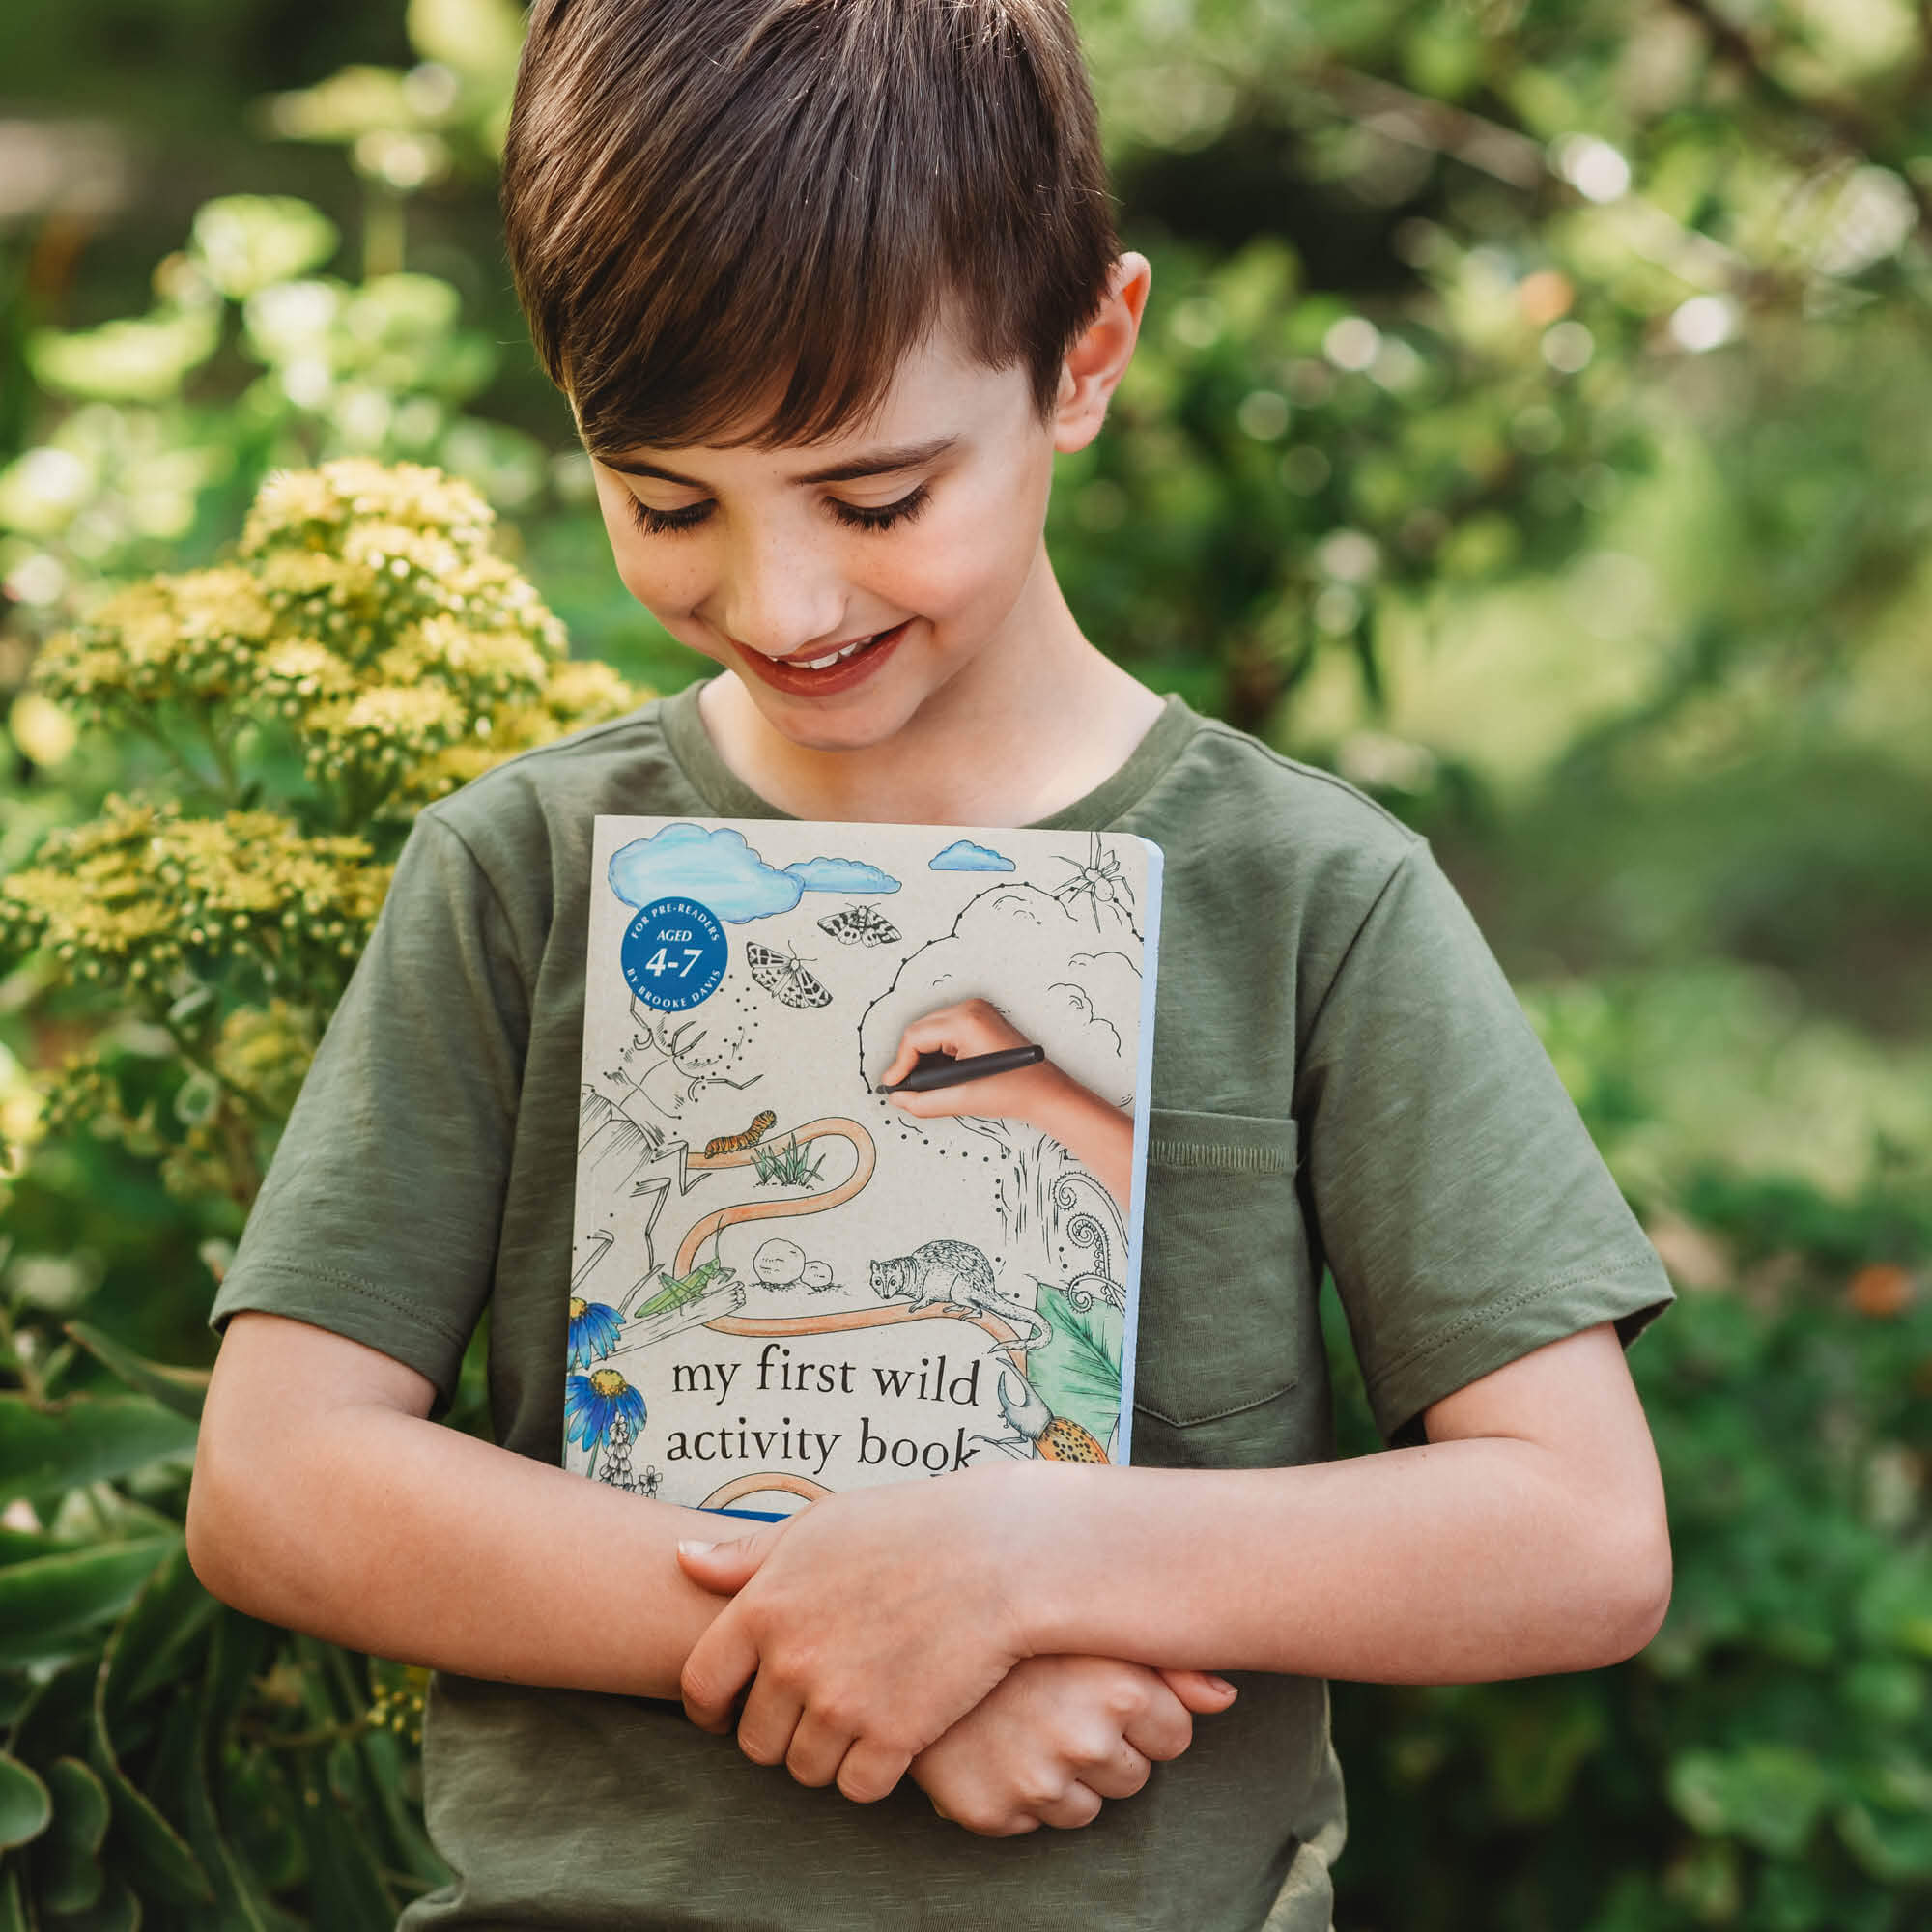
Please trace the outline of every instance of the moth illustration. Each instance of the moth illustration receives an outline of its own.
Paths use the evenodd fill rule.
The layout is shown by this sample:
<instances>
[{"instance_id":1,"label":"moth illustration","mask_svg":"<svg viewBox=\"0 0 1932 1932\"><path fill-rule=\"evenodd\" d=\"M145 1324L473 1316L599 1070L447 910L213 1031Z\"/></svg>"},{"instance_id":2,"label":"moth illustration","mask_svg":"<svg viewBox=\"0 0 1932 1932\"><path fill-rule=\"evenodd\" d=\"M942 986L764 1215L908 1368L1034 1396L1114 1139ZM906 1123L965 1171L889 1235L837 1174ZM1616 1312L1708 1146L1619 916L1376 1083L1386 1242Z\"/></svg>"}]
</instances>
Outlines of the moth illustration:
<instances>
[{"instance_id":1,"label":"moth illustration","mask_svg":"<svg viewBox=\"0 0 1932 1932\"><path fill-rule=\"evenodd\" d=\"M899 931L872 906L861 902L817 920L818 926L842 944L875 946L896 943L903 938Z\"/></svg>"},{"instance_id":2,"label":"moth illustration","mask_svg":"<svg viewBox=\"0 0 1932 1932\"><path fill-rule=\"evenodd\" d=\"M823 1008L831 1003L832 995L807 969L795 953L782 953L755 942L748 942L746 952L749 967L757 982L782 1004L795 1009Z\"/></svg>"}]
</instances>

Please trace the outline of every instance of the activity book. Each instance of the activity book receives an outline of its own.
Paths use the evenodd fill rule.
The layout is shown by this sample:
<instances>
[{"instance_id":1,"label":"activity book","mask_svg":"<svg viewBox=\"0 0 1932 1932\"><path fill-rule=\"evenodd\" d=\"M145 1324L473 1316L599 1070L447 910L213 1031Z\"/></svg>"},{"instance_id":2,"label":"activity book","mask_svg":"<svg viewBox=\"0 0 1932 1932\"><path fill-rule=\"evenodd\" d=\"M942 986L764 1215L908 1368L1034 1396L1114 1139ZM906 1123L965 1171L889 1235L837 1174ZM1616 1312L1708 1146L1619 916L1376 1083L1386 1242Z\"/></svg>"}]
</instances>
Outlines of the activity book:
<instances>
[{"instance_id":1,"label":"activity book","mask_svg":"<svg viewBox=\"0 0 1932 1932\"><path fill-rule=\"evenodd\" d=\"M565 1392L564 1465L599 1482L681 1504L771 1520L855 1484L921 1479L1003 1457L1127 1462L1162 871L1159 847L1124 834L782 820L600 816L595 820ZM900 1052L907 1029L937 1015L976 1050ZM950 1111L915 1119L881 1089L897 1061L894 1084ZM1085 1162L1042 1122L1083 1144Z\"/></svg>"}]
</instances>

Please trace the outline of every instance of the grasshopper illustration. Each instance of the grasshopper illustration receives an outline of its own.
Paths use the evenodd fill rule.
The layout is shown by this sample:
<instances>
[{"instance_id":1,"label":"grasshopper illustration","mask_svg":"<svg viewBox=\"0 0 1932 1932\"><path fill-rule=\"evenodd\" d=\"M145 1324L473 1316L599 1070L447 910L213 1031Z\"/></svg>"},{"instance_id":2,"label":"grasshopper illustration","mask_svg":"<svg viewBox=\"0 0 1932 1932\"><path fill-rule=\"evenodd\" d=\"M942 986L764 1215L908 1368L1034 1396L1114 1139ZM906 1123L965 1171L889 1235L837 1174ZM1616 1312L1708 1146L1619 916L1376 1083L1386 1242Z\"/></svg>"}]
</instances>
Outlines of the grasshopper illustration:
<instances>
[{"instance_id":1,"label":"grasshopper illustration","mask_svg":"<svg viewBox=\"0 0 1932 1932\"><path fill-rule=\"evenodd\" d=\"M633 1321L640 1321L686 1306L702 1298L716 1286L722 1288L736 1280L735 1271L715 1257L699 1264L686 1277L674 1279L665 1269L658 1272L657 1279L663 1285L659 1292L633 1311Z\"/></svg>"}]
</instances>

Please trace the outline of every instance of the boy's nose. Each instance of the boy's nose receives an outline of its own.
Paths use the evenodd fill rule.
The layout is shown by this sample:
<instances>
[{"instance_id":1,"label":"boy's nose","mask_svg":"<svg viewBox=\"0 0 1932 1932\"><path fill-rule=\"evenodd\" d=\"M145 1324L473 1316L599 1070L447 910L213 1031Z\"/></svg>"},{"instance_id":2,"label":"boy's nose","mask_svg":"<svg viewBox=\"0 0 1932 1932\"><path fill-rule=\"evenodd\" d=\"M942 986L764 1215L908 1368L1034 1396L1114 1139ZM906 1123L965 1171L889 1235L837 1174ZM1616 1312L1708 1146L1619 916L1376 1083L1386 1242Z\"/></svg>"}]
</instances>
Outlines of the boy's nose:
<instances>
[{"instance_id":1,"label":"boy's nose","mask_svg":"<svg viewBox=\"0 0 1932 1932\"><path fill-rule=\"evenodd\" d=\"M772 658L789 657L827 639L842 639L841 621L846 604L841 585L811 554L810 548L750 535L732 546L726 560L727 575L716 602L714 621L735 643Z\"/></svg>"}]
</instances>

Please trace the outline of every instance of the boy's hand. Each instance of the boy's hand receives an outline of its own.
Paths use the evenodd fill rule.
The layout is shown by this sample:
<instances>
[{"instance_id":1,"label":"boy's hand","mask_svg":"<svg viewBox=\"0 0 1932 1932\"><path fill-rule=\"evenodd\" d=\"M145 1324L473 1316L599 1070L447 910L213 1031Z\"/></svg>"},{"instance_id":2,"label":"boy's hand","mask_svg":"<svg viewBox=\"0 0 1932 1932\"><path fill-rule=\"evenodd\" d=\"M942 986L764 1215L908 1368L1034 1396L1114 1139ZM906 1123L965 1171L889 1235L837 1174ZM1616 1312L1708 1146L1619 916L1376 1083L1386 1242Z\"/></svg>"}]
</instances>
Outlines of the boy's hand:
<instances>
[{"instance_id":1,"label":"boy's hand","mask_svg":"<svg viewBox=\"0 0 1932 1932\"><path fill-rule=\"evenodd\" d=\"M784 1764L802 1784L832 1784L858 1803L888 1796L914 1758L983 1699L1030 1650L1020 1605L1030 1566L1027 1543L1013 1524L1046 1520L1037 1492L1020 1496L1017 1464L1006 1469L967 1470L928 1482L885 1485L828 1495L786 1520L734 1544L678 1546L685 1575L705 1590L735 1594L691 1651L681 1677L685 1707L694 1723L720 1734L728 1728L733 1701L748 1682L753 1685L736 1727L741 1748L757 1763Z\"/></svg>"},{"instance_id":2,"label":"boy's hand","mask_svg":"<svg viewBox=\"0 0 1932 1932\"><path fill-rule=\"evenodd\" d=\"M1151 1774L1151 1761L1177 1758L1192 1744L1192 1714L1212 1715L1231 1706L1236 1687L1198 1671L1164 1671L1098 1657L1040 1656L1019 1662L982 1702L914 1760L910 1773L942 1816L980 1835L1002 1836L1031 1833L1043 1824L1068 1830L1092 1823L1105 1800L1138 1793Z\"/></svg>"}]
</instances>

